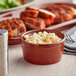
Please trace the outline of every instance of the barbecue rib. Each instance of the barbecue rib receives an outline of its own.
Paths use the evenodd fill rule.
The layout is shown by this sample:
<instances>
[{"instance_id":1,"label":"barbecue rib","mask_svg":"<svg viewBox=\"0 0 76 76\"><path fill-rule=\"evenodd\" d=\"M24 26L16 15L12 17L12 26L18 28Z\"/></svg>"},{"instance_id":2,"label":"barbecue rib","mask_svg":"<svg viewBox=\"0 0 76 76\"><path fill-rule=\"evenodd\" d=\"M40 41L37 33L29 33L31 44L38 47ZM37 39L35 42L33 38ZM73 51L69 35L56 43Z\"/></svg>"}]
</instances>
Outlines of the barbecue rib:
<instances>
[{"instance_id":1,"label":"barbecue rib","mask_svg":"<svg viewBox=\"0 0 76 76\"><path fill-rule=\"evenodd\" d=\"M45 25L50 25L51 24L51 20L55 18L55 15L52 13L46 10L42 9L36 9L28 7L27 6L26 10L25 10L20 14L20 18L24 21L25 25L27 24L28 22L29 24L30 25L25 26L28 27L35 27L35 29L38 28L42 29L46 27ZM28 19L32 21L31 25L29 22L29 21L26 23L26 20L28 16ZM35 24L33 23L36 23L37 21L39 23L38 26ZM26 11L31 11L29 12ZM34 12L35 10L35 14ZM26 12L27 12L27 13L26 14ZM38 20L39 20L40 21L38 21ZM34 21L35 21L36 22L34 22Z\"/></svg>"},{"instance_id":2,"label":"barbecue rib","mask_svg":"<svg viewBox=\"0 0 76 76\"><path fill-rule=\"evenodd\" d=\"M25 24L25 25L28 29L32 28L30 29L44 29L45 28L45 24L43 20L40 18L34 18L27 17L23 18L23 20Z\"/></svg>"},{"instance_id":3,"label":"barbecue rib","mask_svg":"<svg viewBox=\"0 0 76 76\"><path fill-rule=\"evenodd\" d=\"M55 14L56 16L56 18L55 18L53 23L57 23L66 21L70 20L74 18L74 10L75 10L72 6L63 4L54 4L46 8L45 9Z\"/></svg>"},{"instance_id":4,"label":"barbecue rib","mask_svg":"<svg viewBox=\"0 0 76 76\"><path fill-rule=\"evenodd\" d=\"M8 37L11 38L19 36L23 33L26 32L26 29L24 24L22 20L18 18L12 18L14 19L9 19L1 21L0 24L0 29L4 29L8 30Z\"/></svg>"}]
</instances>

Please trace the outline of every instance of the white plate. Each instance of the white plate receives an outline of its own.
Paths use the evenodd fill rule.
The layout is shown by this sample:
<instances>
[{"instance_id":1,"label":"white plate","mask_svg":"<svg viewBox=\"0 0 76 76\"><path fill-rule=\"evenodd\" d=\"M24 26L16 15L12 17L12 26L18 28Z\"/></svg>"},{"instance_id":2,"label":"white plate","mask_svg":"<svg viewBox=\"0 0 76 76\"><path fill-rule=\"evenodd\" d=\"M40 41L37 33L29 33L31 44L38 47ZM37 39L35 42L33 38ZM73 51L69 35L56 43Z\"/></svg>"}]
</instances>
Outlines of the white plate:
<instances>
[{"instance_id":1,"label":"white plate","mask_svg":"<svg viewBox=\"0 0 76 76\"><path fill-rule=\"evenodd\" d=\"M16 10L22 8L23 8L32 4L33 4L34 0L27 0L29 1L25 4L18 7L11 8L3 10L0 10L0 13L4 13L10 11Z\"/></svg>"}]
</instances>

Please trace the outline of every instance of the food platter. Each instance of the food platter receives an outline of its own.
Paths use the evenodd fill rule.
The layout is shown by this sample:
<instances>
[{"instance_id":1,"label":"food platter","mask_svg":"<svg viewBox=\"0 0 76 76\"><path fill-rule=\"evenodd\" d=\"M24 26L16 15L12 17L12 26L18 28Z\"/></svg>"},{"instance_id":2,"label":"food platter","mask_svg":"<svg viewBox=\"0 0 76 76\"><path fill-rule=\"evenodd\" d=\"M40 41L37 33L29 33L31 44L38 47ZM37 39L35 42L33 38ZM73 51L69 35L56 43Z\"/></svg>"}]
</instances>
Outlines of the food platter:
<instances>
[{"instance_id":1,"label":"food platter","mask_svg":"<svg viewBox=\"0 0 76 76\"><path fill-rule=\"evenodd\" d=\"M44 29L58 30L63 30L67 28L69 28L75 25L76 23L76 19L74 17L74 19L67 21L57 24L52 25L47 28ZM13 11L0 15L0 21L13 18L20 18L20 13L26 9L24 8L20 8L22 9L19 9L15 11ZM76 5L75 4L65 3L47 3L47 4L33 5L30 7L39 8L45 8L53 4L65 4L73 6L75 9L76 7ZM10 45L13 44L19 44L20 42L20 37L15 38L9 39L9 43Z\"/></svg>"}]
</instances>

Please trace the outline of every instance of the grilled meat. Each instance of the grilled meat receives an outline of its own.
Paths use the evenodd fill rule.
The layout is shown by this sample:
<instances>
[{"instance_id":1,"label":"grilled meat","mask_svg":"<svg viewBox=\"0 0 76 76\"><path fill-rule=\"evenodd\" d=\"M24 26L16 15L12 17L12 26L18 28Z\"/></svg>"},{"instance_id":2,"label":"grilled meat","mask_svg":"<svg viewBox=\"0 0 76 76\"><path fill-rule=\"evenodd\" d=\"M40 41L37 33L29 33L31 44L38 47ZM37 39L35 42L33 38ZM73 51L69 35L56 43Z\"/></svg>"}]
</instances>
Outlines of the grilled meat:
<instances>
[{"instance_id":1,"label":"grilled meat","mask_svg":"<svg viewBox=\"0 0 76 76\"><path fill-rule=\"evenodd\" d=\"M44 29L45 28L45 24L43 20L40 18L34 18L27 17L23 18L23 20L25 24L25 25L28 29L32 28L30 29Z\"/></svg>"},{"instance_id":2,"label":"grilled meat","mask_svg":"<svg viewBox=\"0 0 76 76\"><path fill-rule=\"evenodd\" d=\"M8 37L11 38L19 36L26 31L26 28L22 20L18 18L12 18L14 19L9 19L1 21L0 24L0 29L4 29L8 30Z\"/></svg>"},{"instance_id":3,"label":"grilled meat","mask_svg":"<svg viewBox=\"0 0 76 76\"><path fill-rule=\"evenodd\" d=\"M55 20L54 23L56 22L57 23L62 22L73 19L74 17L74 8L72 6L63 4L53 4L55 5L51 5L50 7L44 8L47 10L55 14L56 16L57 17L53 20Z\"/></svg>"}]
</instances>

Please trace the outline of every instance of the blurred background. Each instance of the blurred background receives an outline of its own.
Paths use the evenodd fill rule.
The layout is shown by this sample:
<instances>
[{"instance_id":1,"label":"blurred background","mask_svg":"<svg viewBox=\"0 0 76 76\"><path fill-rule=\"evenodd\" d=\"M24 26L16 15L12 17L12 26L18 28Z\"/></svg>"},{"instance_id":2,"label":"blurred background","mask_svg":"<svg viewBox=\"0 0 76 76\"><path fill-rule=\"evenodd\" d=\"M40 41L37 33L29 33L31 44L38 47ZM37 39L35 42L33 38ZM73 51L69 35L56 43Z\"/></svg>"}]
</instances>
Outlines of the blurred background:
<instances>
[{"instance_id":1,"label":"blurred background","mask_svg":"<svg viewBox=\"0 0 76 76\"><path fill-rule=\"evenodd\" d=\"M35 0L35 3L38 4L43 3L54 2L63 2L72 3L74 1L72 0ZM37 3L37 1L38 1L38 2Z\"/></svg>"}]
</instances>

